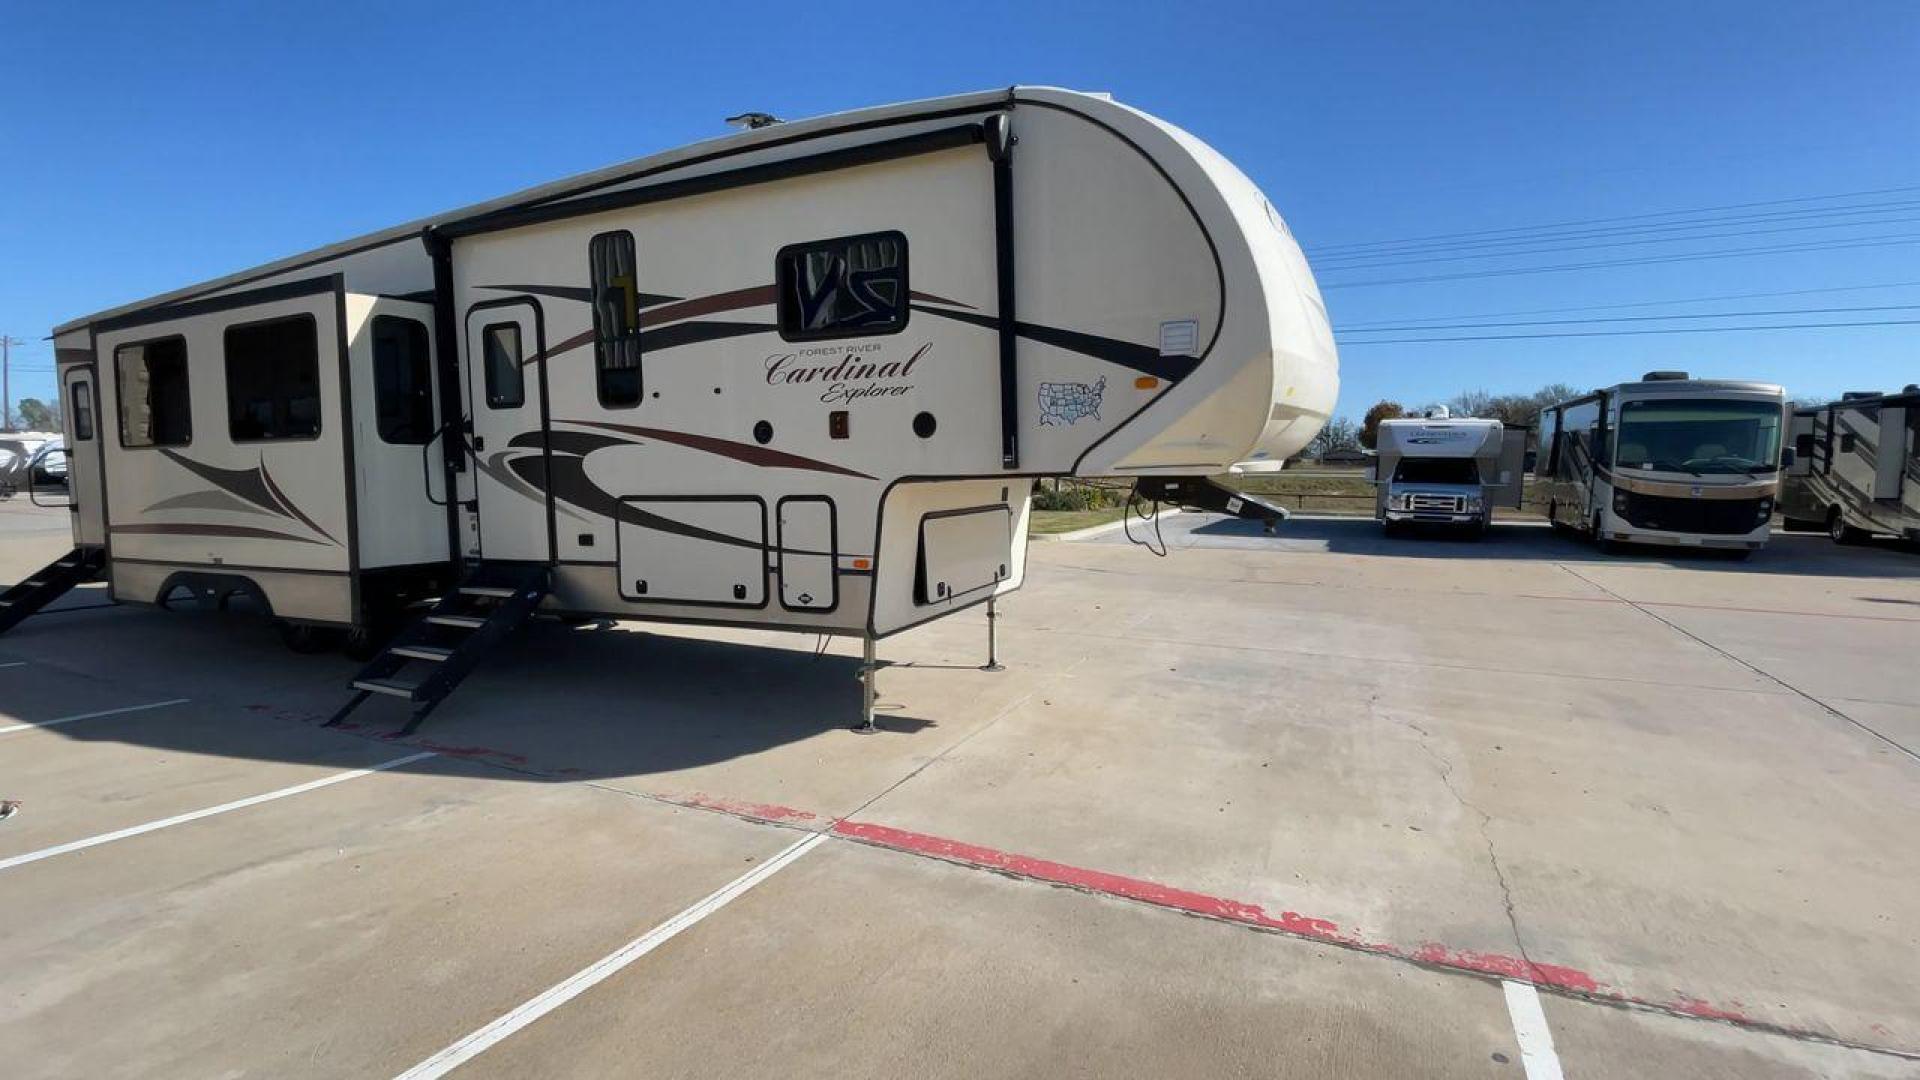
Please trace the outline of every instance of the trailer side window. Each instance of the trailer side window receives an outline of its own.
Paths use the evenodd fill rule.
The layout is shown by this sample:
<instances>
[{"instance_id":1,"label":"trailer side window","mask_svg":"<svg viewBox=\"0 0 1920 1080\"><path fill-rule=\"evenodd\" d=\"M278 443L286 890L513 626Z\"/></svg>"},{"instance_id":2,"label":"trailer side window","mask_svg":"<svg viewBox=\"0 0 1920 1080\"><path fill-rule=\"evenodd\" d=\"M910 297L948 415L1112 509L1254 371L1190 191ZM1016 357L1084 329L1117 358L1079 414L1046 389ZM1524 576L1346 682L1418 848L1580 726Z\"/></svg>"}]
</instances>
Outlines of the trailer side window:
<instances>
[{"instance_id":1,"label":"trailer side window","mask_svg":"<svg viewBox=\"0 0 1920 1080\"><path fill-rule=\"evenodd\" d=\"M596 354L596 383L599 402L605 407L631 407L641 400L641 347L638 286L634 238L631 232L619 231L595 235L590 242L590 278Z\"/></svg>"},{"instance_id":2,"label":"trailer side window","mask_svg":"<svg viewBox=\"0 0 1920 1080\"><path fill-rule=\"evenodd\" d=\"M76 441L91 441L94 437L94 411L91 384L85 381L74 383L73 402L73 428Z\"/></svg>"},{"instance_id":3,"label":"trailer side window","mask_svg":"<svg viewBox=\"0 0 1920 1080\"><path fill-rule=\"evenodd\" d=\"M1795 442L1795 455L1801 459L1810 460L1814 452L1815 446L1815 436L1811 433L1804 433L1797 436Z\"/></svg>"},{"instance_id":4,"label":"trailer side window","mask_svg":"<svg viewBox=\"0 0 1920 1080\"><path fill-rule=\"evenodd\" d=\"M775 256L780 334L784 340L797 341L897 333L905 328L909 314L908 261L907 241L903 233L892 231L790 245Z\"/></svg>"},{"instance_id":5,"label":"trailer side window","mask_svg":"<svg viewBox=\"0 0 1920 1080\"><path fill-rule=\"evenodd\" d=\"M128 448L185 445L191 442L191 421L187 350L184 338L176 337L119 346L115 351L115 371L121 445Z\"/></svg>"},{"instance_id":6,"label":"trailer side window","mask_svg":"<svg viewBox=\"0 0 1920 1080\"><path fill-rule=\"evenodd\" d=\"M427 327L418 320L382 314L372 320L374 381L377 427L380 438L386 443L416 445L427 443L434 434L432 371Z\"/></svg>"},{"instance_id":7,"label":"trailer side window","mask_svg":"<svg viewBox=\"0 0 1920 1080\"><path fill-rule=\"evenodd\" d=\"M317 327L316 320L310 314L228 327L224 335L225 367L230 436L234 442L317 438L321 428Z\"/></svg>"},{"instance_id":8,"label":"trailer side window","mask_svg":"<svg viewBox=\"0 0 1920 1080\"><path fill-rule=\"evenodd\" d=\"M1856 441L1856 436L1851 433L1845 433L1841 435L1840 444L1840 453L1851 453L1855 451Z\"/></svg>"},{"instance_id":9,"label":"trailer side window","mask_svg":"<svg viewBox=\"0 0 1920 1080\"><path fill-rule=\"evenodd\" d=\"M519 407L525 401L520 328L515 322L488 324L482 333L483 365L487 403L492 408Z\"/></svg>"}]
</instances>

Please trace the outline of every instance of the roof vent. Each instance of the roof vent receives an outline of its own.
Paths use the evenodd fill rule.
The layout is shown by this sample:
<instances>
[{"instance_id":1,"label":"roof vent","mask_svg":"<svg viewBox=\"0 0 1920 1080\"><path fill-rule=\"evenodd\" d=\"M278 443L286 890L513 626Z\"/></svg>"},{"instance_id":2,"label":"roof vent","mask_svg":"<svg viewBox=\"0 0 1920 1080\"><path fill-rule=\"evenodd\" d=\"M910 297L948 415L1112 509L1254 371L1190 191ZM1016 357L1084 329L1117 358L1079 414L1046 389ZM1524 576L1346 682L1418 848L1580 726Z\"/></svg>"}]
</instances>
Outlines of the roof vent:
<instances>
[{"instance_id":1,"label":"roof vent","mask_svg":"<svg viewBox=\"0 0 1920 1080\"><path fill-rule=\"evenodd\" d=\"M1920 393L1920 383L1908 383L1903 389L1902 394L1909 394Z\"/></svg>"},{"instance_id":2,"label":"roof vent","mask_svg":"<svg viewBox=\"0 0 1920 1080\"><path fill-rule=\"evenodd\" d=\"M1664 381L1680 381L1690 379L1689 373L1682 371L1651 371L1643 374L1643 381L1649 382Z\"/></svg>"},{"instance_id":3,"label":"roof vent","mask_svg":"<svg viewBox=\"0 0 1920 1080\"><path fill-rule=\"evenodd\" d=\"M781 124L785 121L766 112L750 111L726 118L725 122L731 126L744 130L757 130L767 127Z\"/></svg>"}]
</instances>

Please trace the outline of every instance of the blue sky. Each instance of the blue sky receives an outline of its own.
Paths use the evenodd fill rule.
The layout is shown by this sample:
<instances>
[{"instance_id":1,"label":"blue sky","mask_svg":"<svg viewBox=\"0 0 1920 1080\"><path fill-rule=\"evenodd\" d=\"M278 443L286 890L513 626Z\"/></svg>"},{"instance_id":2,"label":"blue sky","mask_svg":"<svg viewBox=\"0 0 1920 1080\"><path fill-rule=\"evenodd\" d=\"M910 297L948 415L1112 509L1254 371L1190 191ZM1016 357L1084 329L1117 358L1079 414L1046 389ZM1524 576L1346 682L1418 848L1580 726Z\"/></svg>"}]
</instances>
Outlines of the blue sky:
<instances>
[{"instance_id":1,"label":"blue sky","mask_svg":"<svg viewBox=\"0 0 1920 1080\"><path fill-rule=\"evenodd\" d=\"M49 327L65 319L474 200L716 134L725 115L756 108L791 117L1026 81L1105 91L1187 128L1232 158L1262 186L1309 250L1337 325L1442 323L1908 305L1882 312L1371 334L1372 338L1920 318L1920 65L1920 3L1662 3L964 4L934 12L884 5L359 4L0 4L0 331L30 341L15 353L15 398L52 391ZM1654 367L1776 380L1807 396L1920 381L1920 325L1818 330L1383 344L1343 331L1341 413L1356 415L1383 395L1416 404L1475 387L1497 392L1615 382ZM1622 243L1677 233L1602 231L1681 222L1680 217L1592 225L1499 260L1431 261L1463 250L1450 243L1341 267L1337 246L1753 203L1721 238L1654 244ZM1357 283L1689 252L1873 240L1873 246L1381 285ZM1500 313L1679 300L1683 304L1519 316ZM1871 204L1866 214L1812 219L1810 212Z\"/></svg>"}]
</instances>

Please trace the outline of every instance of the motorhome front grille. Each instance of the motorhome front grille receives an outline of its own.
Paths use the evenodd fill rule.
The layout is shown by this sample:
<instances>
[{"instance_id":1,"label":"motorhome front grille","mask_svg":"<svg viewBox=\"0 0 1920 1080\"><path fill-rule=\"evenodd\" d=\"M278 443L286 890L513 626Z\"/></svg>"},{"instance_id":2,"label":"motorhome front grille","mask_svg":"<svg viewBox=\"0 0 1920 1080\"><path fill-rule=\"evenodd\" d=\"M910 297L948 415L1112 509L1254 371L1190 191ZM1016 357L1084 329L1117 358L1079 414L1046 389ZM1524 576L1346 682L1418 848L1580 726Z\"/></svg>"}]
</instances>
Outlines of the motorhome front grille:
<instances>
[{"instance_id":1,"label":"motorhome front grille","mask_svg":"<svg viewBox=\"0 0 1920 1080\"><path fill-rule=\"evenodd\" d=\"M1676 498L1627 492L1624 516L1631 526L1638 529L1718 535L1738 535L1750 532L1760 521L1761 499Z\"/></svg>"},{"instance_id":2,"label":"motorhome front grille","mask_svg":"<svg viewBox=\"0 0 1920 1080\"><path fill-rule=\"evenodd\" d=\"M1410 496L1408 505L1410 510L1432 512L1459 513L1464 511L1464 499L1458 495L1422 494L1417 493Z\"/></svg>"}]
</instances>

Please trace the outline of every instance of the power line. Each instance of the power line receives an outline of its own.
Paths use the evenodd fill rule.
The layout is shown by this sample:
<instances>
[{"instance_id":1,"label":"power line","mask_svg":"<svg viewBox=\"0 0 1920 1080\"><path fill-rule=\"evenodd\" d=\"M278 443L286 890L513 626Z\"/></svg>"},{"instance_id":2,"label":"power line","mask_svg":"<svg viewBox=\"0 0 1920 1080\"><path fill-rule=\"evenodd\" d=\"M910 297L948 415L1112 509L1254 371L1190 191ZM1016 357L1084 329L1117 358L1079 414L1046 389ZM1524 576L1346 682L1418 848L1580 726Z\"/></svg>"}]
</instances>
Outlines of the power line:
<instances>
[{"instance_id":1,"label":"power line","mask_svg":"<svg viewBox=\"0 0 1920 1080\"><path fill-rule=\"evenodd\" d=\"M1870 240L1831 242L1739 249L1616 260L1606 260L1578 263L1465 272L1406 278L1378 279L1320 284L1321 290L1473 279L1542 273L1648 265L1736 257L1748 255L1822 251L1905 245L1920 239L1920 234L1897 234L1892 237Z\"/></svg>"},{"instance_id":2,"label":"power line","mask_svg":"<svg viewBox=\"0 0 1920 1080\"><path fill-rule=\"evenodd\" d=\"M1353 330L1380 326L1389 322L1429 322L1450 318L1498 318L1529 315L1626 309L1687 303L1700 303L1733 300L1913 287L1920 287L1920 280L1911 281L1793 290L1741 293L1599 305L1591 305L1519 310L1466 315L1452 314L1428 317L1403 317L1397 320L1377 320L1347 325L1344 329Z\"/></svg>"},{"instance_id":3,"label":"power line","mask_svg":"<svg viewBox=\"0 0 1920 1080\"><path fill-rule=\"evenodd\" d=\"M1373 261L1354 261L1323 268L1332 271L1479 259L1500 258L1651 244L1674 243L1827 229L1914 223L1920 221L1920 217L1905 217L1872 222L1842 222L1763 229L1752 229L1682 236L1610 241L1580 245L1551 245L1517 250L1482 253L1471 252L1422 258L1382 257L1368 257Z\"/></svg>"},{"instance_id":4,"label":"power line","mask_svg":"<svg viewBox=\"0 0 1920 1080\"><path fill-rule=\"evenodd\" d=\"M1567 319L1384 326L1363 329L1354 327L1338 328L1335 333L1366 333L1458 329L1478 329L1557 325L1571 325L1680 320L1698 320L1743 317L1770 317L1790 315L1903 311L1920 309L1920 304L1898 305L1789 309L1640 316L1619 316L1607 318Z\"/></svg>"},{"instance_id":5,"label":"power line","mask_svg":"<svg viewBox=\"0 0 1920 1080\"><path fill-rule=\"evenodd\" d=\"M1920 184L1860 191L1721 205L1608 217L1581 219L1489 230L1483 230L1334 245L1319 250L1329 251L1342 248L1410 243L1420 241L1445 240L1557 228L1567 228L1630 221L1642 221L1665 217L1811 202L1920 191Z\"/></svg>"},{"instance_id":6,"label":"power line","mask_svg":"<svg viewBox=\"0 0 1920 1080\"><path fill-rule=\"evenodd\" d=\"M1536 235L1442 241L1406 242L1352 250L1308 249L1315 259L1340 261L1397 254L1425 254L1438 251L1502 247L1527 244L1693 230L1723 225L1768 224L1851 216L1887 214L1920 206L1920 199L1843 207L1825 207L1725 217L1713 217L1684 221L1540 233Z\"/></svg>"},{"instance_id":7,"label":"power line","mask_svg":"<svg viewBox=\"0 0 1920 1080\"><path fill-rule=\"evenodd\" d=\"M1625 336L1637 336L1756 331L1878 327L1920 325L1920 320L1881 320L1874 321L1755 325L1747 326L1667 328L1631 330L1553 332L1524 334L1378 339L1340 342L1342 347L1366 345L1456 342L1472 342Z\"/></svg>"}]
</instances>

